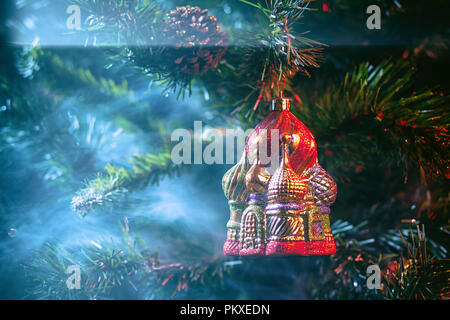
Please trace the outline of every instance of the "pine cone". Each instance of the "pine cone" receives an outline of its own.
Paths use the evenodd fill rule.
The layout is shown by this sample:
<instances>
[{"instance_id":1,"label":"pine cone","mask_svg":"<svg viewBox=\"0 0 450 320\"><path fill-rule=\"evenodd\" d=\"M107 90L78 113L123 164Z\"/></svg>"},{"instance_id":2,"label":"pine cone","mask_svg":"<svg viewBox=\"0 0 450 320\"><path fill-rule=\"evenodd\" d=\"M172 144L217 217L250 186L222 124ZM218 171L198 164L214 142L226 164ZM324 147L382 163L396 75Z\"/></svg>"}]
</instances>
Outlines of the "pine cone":
<instances>
[{"instance_id":1,"label":"pine cone","mask_svg":"<svg viewBox=\"0 0 450 320\"><path fill-rule=\"evenodd\" d=\"M216 68L219 60L225 53L228 45L228 40L224 32L220 32L220 27L215 16L208 16L208 10L202 10L198 7L184 6L171 11L167 14L168 18L166 22L167 26L164 30L169 45L174 45L174 49L170 51L169 55L176 66L177 70L186 74L197 75L205 73L209 69Z\"/></svg>"}]
</instances>

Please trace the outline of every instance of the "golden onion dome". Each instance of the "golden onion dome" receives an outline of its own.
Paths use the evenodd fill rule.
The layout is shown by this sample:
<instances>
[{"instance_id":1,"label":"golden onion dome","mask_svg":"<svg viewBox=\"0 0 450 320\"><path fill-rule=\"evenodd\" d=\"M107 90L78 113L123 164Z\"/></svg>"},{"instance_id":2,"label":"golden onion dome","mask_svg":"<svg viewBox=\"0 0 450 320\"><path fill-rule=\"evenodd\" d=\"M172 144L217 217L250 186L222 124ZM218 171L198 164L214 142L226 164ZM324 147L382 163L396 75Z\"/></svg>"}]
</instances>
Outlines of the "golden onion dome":
<instances>
[{"instance_id":1,"label":"golden onion dome","mask_svg":"<svg viewBox=\"0 0 450 320\"><path fill-rule=\"evenodd\" d=\"M314 201L315 205L320 206L324 206L329 207L333 204L336 199L337 195L337 188L336 184L331 176L317 163L315 166L307 170L306 175L309 180L309 187L312 191L314 196Z\"/></svg>"},{"instance_id":2,"label":"golden onion dome","mask_svg":"<svg viewBox=\"0 0 450 320\"><path fill-rule=\"evenodd\" d=\"M305 195L308 183L308 178L304 176L299 176L290 166L288 152L289 149L288 144L290 140L283 136L283 156L279 167L270 179L268 187L267 198L268 203L291 203L295 202L298 203L302 202Z\"/></svg>"}]
</instances>

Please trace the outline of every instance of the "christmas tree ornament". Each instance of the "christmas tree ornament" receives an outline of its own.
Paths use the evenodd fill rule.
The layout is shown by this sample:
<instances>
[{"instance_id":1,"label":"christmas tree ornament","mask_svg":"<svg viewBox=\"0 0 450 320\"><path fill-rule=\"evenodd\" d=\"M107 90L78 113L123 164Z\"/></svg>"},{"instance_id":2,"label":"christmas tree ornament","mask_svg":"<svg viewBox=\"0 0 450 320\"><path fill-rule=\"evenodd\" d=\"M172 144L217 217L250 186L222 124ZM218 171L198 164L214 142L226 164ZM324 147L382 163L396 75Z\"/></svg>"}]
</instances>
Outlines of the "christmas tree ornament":
<instances>
[{"instance_id":1,"label":"christmas tree ornament","mask_svg":"<svg viewBox=\"0 0 450 320\"><path fill-rule=\"evenodd\" d=\"M230 220L227 225L228 231L224 251L225 255L256 256L317 255L328 255L337 252L329 221L330 207L337 197L337 187L330 175L318 164L315 139L309 130L290 112L288 99L283 98L272 101L271 112L266 119L262 121L248 137L244 153L240 161L226 173L223 179L223 188L230 205ZM260 149L262 142L266 142L268 157L270 157L272 141L275 137L282 147L279 155L279 165L272 173L266 165L261 164ZM277 130L277 136L271 134L273 128Z\"/></svg>"},{"instance_id":2,"label":"christmas tree ornament","mask_svg":"<svg viewBox=\"0 0 450 320\"><path fill-rule=\"evenodd\" d=\"M203 10L198 7L184 6L171 11L167 15L166 25L164 32L169 45L175 48L168 53L169 57L175 65L177 70L183 73L194 75L199 75L205 73L208 69L216 68L221 57L225 54L228 44L228 40L224 32L220 32L220 26L216 18L208 15L208 10Z\"/></svg>"}]
</instances>

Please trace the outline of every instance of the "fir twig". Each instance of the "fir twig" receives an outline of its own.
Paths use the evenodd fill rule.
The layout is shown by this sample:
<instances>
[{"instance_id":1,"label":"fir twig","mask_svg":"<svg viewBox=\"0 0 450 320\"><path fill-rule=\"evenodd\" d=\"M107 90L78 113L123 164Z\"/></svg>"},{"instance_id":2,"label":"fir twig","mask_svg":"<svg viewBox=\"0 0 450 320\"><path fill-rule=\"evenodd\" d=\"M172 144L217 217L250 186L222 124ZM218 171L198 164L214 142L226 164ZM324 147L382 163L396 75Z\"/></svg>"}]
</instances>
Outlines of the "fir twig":
<instances>
[{"instance_id":1,"label":"fir twig","mask_svg":"<svg viewBox=\"0 0 450 320\"><path fill-rule=\"evenodd\" d=\"M450 104L450 97L439 94L434 90L424 90L420 92L411 92L412 78L415 72L414 67L404 60L393 62L386 60L376 66L364 62L345 75L342 84L335 80L323 91L305 95L304 103L300 110L293 110L299 118L313 128L316 139L324 144L328 152L333 154L334 162L343 170L348 171L360 166L365 166L367 156L373 162L373 156L389 156L404 167L406 176L408 168L419 168L425 181L434 176L444 177L449 175L450 161L448 132L450 120L450 115L446 111ZM367 138L359 141L354 139L355 136ZM347 160L340 158L342 154ZM350 160L349 154L353 155Z\"/></svg>"},{"instance_id":2,"label":"fir twig","mask_svg":"<svg viewBox=\"0 0 450 320\"><path fill-rule=\"evenodd\" d=\"M149 153L142 155L135 155L130 161L132 169L121 168L117 168L109 164L105 168L106 173L100 175L94 180L87 183L86 187L79 191L72 201L72 209L83 217L91 211L113 202L118 199L130 190L138 188L142 188L150 184L153 185L158 184L162 177L166 175L169 176L179 175L181 171L181 166L173 164L170 153L166 152L154 155Z\"/></svg>"}]
</instances>

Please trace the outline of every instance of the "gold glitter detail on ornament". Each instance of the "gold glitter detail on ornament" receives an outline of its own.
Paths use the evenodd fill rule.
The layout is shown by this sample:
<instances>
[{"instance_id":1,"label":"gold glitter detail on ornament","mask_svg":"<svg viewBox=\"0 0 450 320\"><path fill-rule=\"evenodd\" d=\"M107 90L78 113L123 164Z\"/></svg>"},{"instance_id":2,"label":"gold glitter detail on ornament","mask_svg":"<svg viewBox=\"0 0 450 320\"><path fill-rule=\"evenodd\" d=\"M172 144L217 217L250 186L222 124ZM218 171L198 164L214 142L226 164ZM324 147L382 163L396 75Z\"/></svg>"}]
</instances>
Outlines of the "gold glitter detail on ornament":
<instances>
[{"instance_id":1,"label":"gold glitter detail on ornament","mask_svg":"<svg viewBox=\"0 0 450 320\"><path fill-rule=\"evenodd\" d=\"M308 233L308 237L309 241L320 240L325 240L326 236L331 233L329 218L329 214L320 214L319 210L314 206L307 209Z\"/></svg>"},{"instance_id":2,"label":"gold glitter detail on ornament","mask_svg":"<svg viewBox=\"0 0 450 320\"><path fill-rule=\"evenodd\" d=\"M246 173L245 179L246 185L250 193L257 193L262 194L265 192L267 183L269 180L270 176L265 169L261 168L260 164L259 163L255 163L255 164L251 166L247 174Z\"/></svg>"},{"instance_id":3,"label":"gold glitter detail on ornament","mask_svg":"<svg viewBox=\"0 0 450 320\"><path fill-rule=\"evenodd\" d=\"M328 207L332 205L336 199L337 195L337 189L336 184L329 174L318 164L308 170L305 175L309 178L309 186L313 192L315 205L320 206L326 206Z\"/></svg>"},{"instance_id":4,"label":"gold glitter detail on ornament","mask_svg":"<svg viewBox=\"0 0 450 320\"><path fill-rule=\"evenodd\" d=\"M237 202L244 203L246 202L249 193L246 187L245 180L245 176L247 172L247 166L245 152L239 162L225 173L222 180L222 186L224 193L228 200L233 200Z\"/></svg>"},{"instance_id":5,"label":"gold glitter detail on ornament","mask_svg":"<svg viewBox=\"0 0 450 320\"><path fill-rule=\"evenodd\" d=\"M256 205L250 205L244 212L242 217L240 239L241 244L240 245L241 249L257 249L261 247L261 244L265 242L265 235L264 220L262 208L260 208Z\"/></svg>"},{"instance_id":6,"label":"gold glitter detail on ornament","mask_svg":"<svg viewBox=\"0 0 450 320\"><path fill-rule=\"evenodd\" d=\"M227 234L227 238L228 240L237 241L239 240L239 229L235 228L228 228Z\"/></svg>"},{"instance_id":7,"label":"gold glitter detail on ornament","mask_svg":"<svg viewBox=\"0 0 450 320\"><path fill-rule=\"evenodd\" d=\"M305 232L304 219L302 215L296 214L294 215L271 215L266 217L266 225L267 241L294 241L305 240Z\"/></svg>"},{"instance_id":8,"label":"gold glitter detail on ornament","mask_svg":"<svg viewBox=\"0 0 450 320\"><path fill-rule=\"evenodd\" d=\"M301 203L305 194L308 181L307 177L301 177L294 172L289 163L288 151L288 147L286 143L283 143L283 157L280 166L271 178L268 187L267 199L269 203Z\"/></svg>"}]
</instances>

